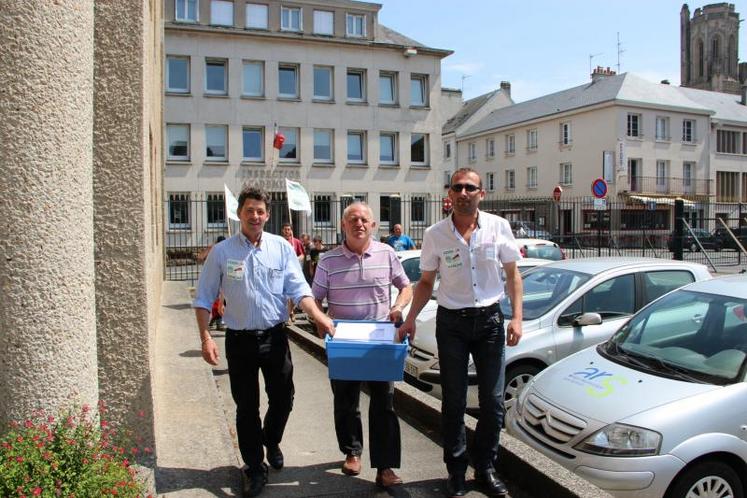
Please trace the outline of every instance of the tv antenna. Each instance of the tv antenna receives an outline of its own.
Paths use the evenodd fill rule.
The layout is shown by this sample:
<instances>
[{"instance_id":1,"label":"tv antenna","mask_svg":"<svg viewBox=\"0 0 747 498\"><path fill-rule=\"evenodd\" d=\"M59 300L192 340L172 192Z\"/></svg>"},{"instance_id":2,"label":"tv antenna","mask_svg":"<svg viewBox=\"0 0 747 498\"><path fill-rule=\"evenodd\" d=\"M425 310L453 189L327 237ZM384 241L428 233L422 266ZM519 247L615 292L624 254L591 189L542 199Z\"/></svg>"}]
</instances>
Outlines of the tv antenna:
<instances>
[{"instance_id":1,"label":"tv antenna","mask_svg":"<svg viewBox=\"0 0 747 498\"><path fill-rule=\"evenodd\" d=\"M593 71L592 62L593 58L604 54L602 53L598 53L594 54L589 54L589 74L591 75Z\"/></svg>"},{"instance_id":2,"label":"tv antenna","mask_svg":"<svg viewBox=\"0 0 747 498\"><path fill-rule=\"evenodd\" d=\"M620 34L621 33L617 32L617 74L621 74L621 63L620 65L621 54L626 50L622 49L622 45L620 39Z\"/></svg>"},{"instance_id":3,"label":"tv antenna","mask_svg":"<svg viewBox=\"0 0 747 498\"><path fill-rule=\"evenodd\" d=\"M464 93L464 84L465 80L471 77L471 75L467 75L463 74L461 77L461 92Z\"/></svg>"}]
</instances>

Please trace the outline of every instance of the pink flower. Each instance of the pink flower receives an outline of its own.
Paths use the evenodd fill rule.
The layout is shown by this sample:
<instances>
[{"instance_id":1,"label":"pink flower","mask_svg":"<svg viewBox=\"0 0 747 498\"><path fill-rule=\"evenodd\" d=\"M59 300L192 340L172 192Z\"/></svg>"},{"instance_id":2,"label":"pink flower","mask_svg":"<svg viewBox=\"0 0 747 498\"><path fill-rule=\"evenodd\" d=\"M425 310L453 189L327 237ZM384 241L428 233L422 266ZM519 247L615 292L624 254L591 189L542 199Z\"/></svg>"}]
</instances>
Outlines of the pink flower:
<instances>
[{"instance_id":1,"label":"pink flower","mask_svg":"<svg viewBox=\"0 0 747 498\"><path fill-rule=\"evenodd\" d=\"M49 415L47 419L48 423L54 423L55 419L52 415Z\"/></svg>"},{"instance_id":2,"label":"pink flower","mask_svg":"<svg viewBox=\"0 0 747 498\"><path fill-rule=\"evenodd\" d=\"M24 459L22 456L18 456L15 458L16 462L21 463L25 460Z\"/></svg>"},{"instance_id":3,"label":"pink flower","mask_svg":"<svg viewBox=\"0 0 747 498\"><path fill-rule=\"evenodd\" d=\"M34 487L33 494L34 496L38 496L41 495L42 491L42 488L38 487L36 487L35 489Z\"/></svg>"},{"instance_id":4,"label":"pink flower","mask_svg":"<svg viewBox=\"0 0 747 498\"><path fill-rule=\"evenodd\" d=\"M18 443L22 443L24 440L25 439L21 436L18 436L16 439L16 440Z\"/></svg>"},{"instance_id":5,"label":"pink flower","mask_svg":"<svg viewBox=\"0 0 747 498\"><path fill-rule=\"evenodd\" d=\"M27 419L26 421L25 419L24 426L27 428L32 428L34 424L33 423L31 420Z\"/></svg>"}]
</instances>

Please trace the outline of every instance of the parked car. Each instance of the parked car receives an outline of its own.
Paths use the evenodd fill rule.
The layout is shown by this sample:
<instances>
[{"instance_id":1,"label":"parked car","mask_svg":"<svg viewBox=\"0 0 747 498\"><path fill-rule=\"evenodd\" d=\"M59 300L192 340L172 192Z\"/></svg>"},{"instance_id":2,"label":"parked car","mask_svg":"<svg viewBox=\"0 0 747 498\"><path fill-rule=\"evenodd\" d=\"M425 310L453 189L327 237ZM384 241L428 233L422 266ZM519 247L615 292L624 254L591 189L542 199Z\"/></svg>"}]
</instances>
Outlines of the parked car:
<instances>
[{"instance_id":1,"label":"parked car","mask_svg":"<svg viewBox=\"0 0 747 498\"><path fill-rule=\"evenodd\" d=\"M530 221L511 220L509 222L512 230L515 237L523 238L532 237L530 238L551 239L551 234L545 230L538 227L534 222Z\"/></svg>"},{"instance_id":2,"label":"parked car","mask_svg":"<svg viewBox=\"0 0 747 498\"><path fill-rule=\"evenodd\" d=\"M694 283L669 294L640 311L608 341L560 361L537 376L521 394L507 421L509 431L536 450L617 497L656 498L743 497L747 483L747 317L747 275L732 276Z\"/></svg>"},{"instance_id":3,"label":"parked car","mask_svg":"<svg viewBox=\"0 0 747 498\"><path fill-rule=\"evenodd\" d=\"M722 248L727 249L738 249L733 237L729 234L723 226L715 228L714 236L721 240ZM747 226L743 226L741 227L734 227L729 229L738 240L743 247L747 248Z\"/></svg>"},{"instance_id":4,"label":"parked car","mask_svg":"<svg viewBox=\"0 0 747 498\"><path fill-rule=\"evenodd\" d=\"M553 261L565 259L565 255L564 253L557 243L548 240L527 238L517 238L516 242L523 257L528 258L548 259Z\"/></svg>"},{"instance_id":5,"label":"parked car","mask_svg":"<svg viewBox=\"0 0 747 498\"><path fill-rule=\"evenodd\" d=\"M705 229L695 228L691 231L685 230L683 234L683 249L692 252L700 251L699 241L705 250L710 249L716 251L721 251L723 244L723 240L722 236L716 234L716 232L712 233ZM668 251L674 251L675 234L673 230L669 236L667 242Z\"/></svg>"},{"instance_id":6,"label":"parked car","mask_svg":"<svg viewBox=\"0 0 747 498\"><path fill-rule=\"evenodd\" d=\"M680 261L630 257L624 258L594 258L557 261L533 269L523 274L524 285L523 302L523 336L518 345L505 349L506 377L504 396L506 409L510 410L522 388L539 372L551 364L575 352L608 339L626 320L645 305L669 291L691 282L712 278L704 265ZM416 326L416 333L405 362L405 381L414 386L437 397L441 397L440 374L435 333L436 306L421 311ZM477 380L475 366L470 358L469 370L468 409L478 408ZM506 319L510 319L511 309L507 297L500 303Z\"/></svg>"}]
</instances>

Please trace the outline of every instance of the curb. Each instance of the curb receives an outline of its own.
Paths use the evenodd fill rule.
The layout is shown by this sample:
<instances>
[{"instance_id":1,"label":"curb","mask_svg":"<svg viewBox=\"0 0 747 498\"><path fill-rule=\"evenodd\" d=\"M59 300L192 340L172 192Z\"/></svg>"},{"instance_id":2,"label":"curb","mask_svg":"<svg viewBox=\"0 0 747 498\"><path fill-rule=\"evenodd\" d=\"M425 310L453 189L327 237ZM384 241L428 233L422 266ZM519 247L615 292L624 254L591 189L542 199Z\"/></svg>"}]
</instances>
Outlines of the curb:
<instances>
[{"instance_id":1,"label":"curb","mask_svg":"<svg viewBox=\"0 0 747 498\"><path fill-rule=\"evenodd\" d=\"M504 432L501 433L499 455L501 476L510 476L510 482L518 486L524 491L537 496L551 496L555 498L603 498L609 495L511 436ZM403 382L395 382L394 402L397 412L405 421L418 429L431 439L440 444L441 401ZM323 340L302 329L295 325L291 325L286 328L294 343L326 365L327 361ZM473 437L477 420L466 414L465 421L468 439Z\"/></svg>"}]
</instances>

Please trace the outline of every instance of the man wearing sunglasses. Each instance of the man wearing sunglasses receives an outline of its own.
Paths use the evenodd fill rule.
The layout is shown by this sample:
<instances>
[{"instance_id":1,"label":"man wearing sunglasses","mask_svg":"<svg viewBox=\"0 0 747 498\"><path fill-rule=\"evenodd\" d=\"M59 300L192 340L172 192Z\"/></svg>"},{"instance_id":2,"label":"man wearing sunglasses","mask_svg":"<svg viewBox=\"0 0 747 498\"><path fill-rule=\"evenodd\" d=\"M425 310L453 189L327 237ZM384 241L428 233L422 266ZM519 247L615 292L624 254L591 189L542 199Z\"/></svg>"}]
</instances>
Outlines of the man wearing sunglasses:
<instances>
[{"instance_id":1,"label":"man wearing sunglasses","mask_svg":"<svg viewBox=\"0 0 747 498\"><path fill-rule=\"evenodd\" d=\"M442 391L442 420L444 459L449 474L446 485L447 496L465 496L465 475L468 463L464 419L468 381L468 362L470 353L476 367L480 414L475 433L472 458L476 478L489 496L505 496L507 488L496 475L495 464L499 446L499 433L503 424L504 345L514 346L519 342L522 332L522 280L515 264L521 257L508 220L479 210L479 204L485 195L479 174L471 168L461 168L452 175L448 194L453 206L452 215L428 228L424 234L420 264L422 275L415 289L411 308L398 333L414 338L416 317L431 297L436 276L440 275L436 332ZM505 328L499 302L506 292L512 304L512 318ZM506 277L505 290L500 272L502 264Z\"/></svg>"}]
</instances>

